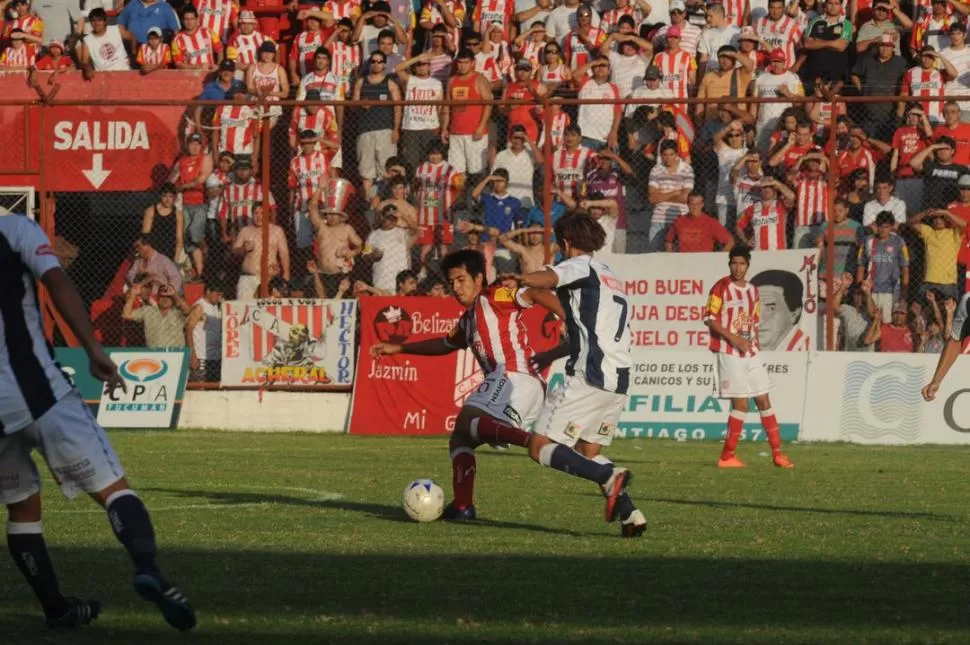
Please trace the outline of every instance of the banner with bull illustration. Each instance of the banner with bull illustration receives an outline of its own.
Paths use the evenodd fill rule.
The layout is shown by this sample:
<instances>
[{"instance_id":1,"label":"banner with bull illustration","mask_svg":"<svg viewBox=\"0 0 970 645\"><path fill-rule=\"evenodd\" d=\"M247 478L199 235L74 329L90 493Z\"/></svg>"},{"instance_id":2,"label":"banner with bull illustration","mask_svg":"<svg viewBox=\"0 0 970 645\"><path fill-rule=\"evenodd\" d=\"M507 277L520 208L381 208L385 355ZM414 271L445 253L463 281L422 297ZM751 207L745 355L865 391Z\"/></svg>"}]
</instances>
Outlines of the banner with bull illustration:
<instances>
[{"instance_id":1,"label":"banner with bull illustration","mask_svg":"<svg viewBox=\"0 0 970 645\"><path fill-rule=\"evenodd\" d=\"M464 310L453 298L391 297L360 297L360 353L349 432L357 434L402 435L434 435L451 433L459 410L466 399L483 380L481 369L469 350L461 350L442 356L417 356L400 354L373 359L369 349L379 341L397 344L420 341L449 334ZM530 344L538 353L554 347L559 341L560 323L542 307L534 306L523 312Z\"/></svg>"},{"instance_id":2,"label":"banner with bull illustration","mask_svg":"<svg viewBox=\"0 0 970 645\"><path fill-rule=\"evenodd\" d=\"M353 382L356 351L355 346L356 300L284 299L262 299L245 301L224 301L223 306L223 345L221 369L221 385L231 387L312 386L349 389Z\"/></svg>"},{"instance_id":3,"label":"banner with bull illustration","mask_svg":"<svg viewBox=\"0 0 970 645\"><path fill-rule=\"evenodd\" d=\"M623 282L631 307L631 340L634 348L707 350L709 334L702 320L708 293L717 281L728 274L728 253L663 253L632 255L597 254L597 258L609 265ZM819 268L818 251L813 249L761 252L754 250L747 279L758 286L761 300L761 323L759 327L759 340L764 351L805 351L818 346Z\"/></svg>"}]
</instances>

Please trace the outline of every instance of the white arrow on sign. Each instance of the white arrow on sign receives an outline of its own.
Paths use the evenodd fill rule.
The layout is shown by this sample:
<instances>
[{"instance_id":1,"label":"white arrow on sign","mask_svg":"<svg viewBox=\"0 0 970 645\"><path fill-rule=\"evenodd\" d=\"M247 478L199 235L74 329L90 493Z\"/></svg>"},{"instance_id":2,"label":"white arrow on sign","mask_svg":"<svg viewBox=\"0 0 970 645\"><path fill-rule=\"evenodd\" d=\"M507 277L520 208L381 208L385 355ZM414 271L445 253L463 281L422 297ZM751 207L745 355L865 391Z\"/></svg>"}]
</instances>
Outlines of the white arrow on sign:
<instances>
[{"instance_id":1,"label":"white arrow on sign","mask_svg":"<svg viewBox=\"0 0 970 645\"><path fill-rule=\"evenodd\" d=\"M87 170L81 170L96 191L98 190L108 178L112 171L103 169L103 154L95 152L92 156L92 168Z\"/></svg>"}]
</instances>

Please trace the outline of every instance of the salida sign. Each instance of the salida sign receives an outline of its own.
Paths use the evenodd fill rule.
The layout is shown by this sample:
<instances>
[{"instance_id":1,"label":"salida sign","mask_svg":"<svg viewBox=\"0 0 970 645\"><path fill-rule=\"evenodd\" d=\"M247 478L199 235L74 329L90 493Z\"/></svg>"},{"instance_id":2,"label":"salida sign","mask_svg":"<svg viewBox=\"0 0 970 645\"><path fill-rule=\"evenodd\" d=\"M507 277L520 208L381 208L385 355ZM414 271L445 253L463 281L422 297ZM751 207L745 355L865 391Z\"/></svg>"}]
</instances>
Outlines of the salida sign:
<instances>
[{"instance_id":1,"label":"salida sign","mask_svg":"<svg viewBox=\"0 0 970 645\"><path fill-rule=\"evenodd\" d=\"M179 151L177 129L183 110L179 108L159 108L147 107L143 109L56 108L51 135L52 155L58 171L50 176L55 191L126 191L145 190L152 187L156 167L170 167Z\"/></svg>"}]
</instances>

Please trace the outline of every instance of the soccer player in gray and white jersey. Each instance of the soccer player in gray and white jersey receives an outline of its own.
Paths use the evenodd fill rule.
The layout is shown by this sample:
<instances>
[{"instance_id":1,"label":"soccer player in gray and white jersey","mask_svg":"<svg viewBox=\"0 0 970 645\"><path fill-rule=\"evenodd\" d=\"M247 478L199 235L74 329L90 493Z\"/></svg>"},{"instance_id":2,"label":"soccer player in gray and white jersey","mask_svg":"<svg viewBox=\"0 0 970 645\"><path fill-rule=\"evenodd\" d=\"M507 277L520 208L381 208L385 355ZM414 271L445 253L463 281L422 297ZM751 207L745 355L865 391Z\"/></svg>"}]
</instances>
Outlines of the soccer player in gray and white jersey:
<instances>
[{"instance_id":1,"label":"soccer player in gray and white jersey","mask_svg":"<svg viewBox=\"0 0 970 645\"><path fill-rule=\"evenodd\" d=\"M90 623L100 613L100 603L62 596L42 532L40 478L30 453L37 448L68 498L85 491L106 509L113 530L128 552L136 568L134 587L140 595L158 605L168 623L180 630L192 629L196 622L194 611L180 592L161 577L157 564L153 525L144 504L126 483L122 466L103 428L99 425L53 358L53 352L44 335L35 282L42 281L58 310L86 350L92 375L112 388L124 386L116 367L95 337L88 314L73 283L62 270L46 235L34 222L20 215L0 216L0 501L8 510L7 541L11 556L38 598L51 627L74 627Z\"/></svg>"},{"instance_id":2,"label":"soccer player in gray and white jersey","mask_svg":"<svg viewBox=\"0 0 970 645\"><path fill-rule=\"evenodd\" d=\"M647 523L624 490L631 476L626 469L618 467L600 453L603 447L610 445L626 401L632 357L630 351L629 308L623 285L610 268L593 257L593 253L603 247L606 232L586 211L571 211L555 223L555 235L566 259L556 266L518 277L526 287L555 288L566 314L566 325L569 342L569 356L564 387L549 392L534 428L529 447L530 456L538 463L599 483L607 499L605 514L608 522L621 518L621 536L629 537L641 536Z\"/></svg>"}]
</instances>

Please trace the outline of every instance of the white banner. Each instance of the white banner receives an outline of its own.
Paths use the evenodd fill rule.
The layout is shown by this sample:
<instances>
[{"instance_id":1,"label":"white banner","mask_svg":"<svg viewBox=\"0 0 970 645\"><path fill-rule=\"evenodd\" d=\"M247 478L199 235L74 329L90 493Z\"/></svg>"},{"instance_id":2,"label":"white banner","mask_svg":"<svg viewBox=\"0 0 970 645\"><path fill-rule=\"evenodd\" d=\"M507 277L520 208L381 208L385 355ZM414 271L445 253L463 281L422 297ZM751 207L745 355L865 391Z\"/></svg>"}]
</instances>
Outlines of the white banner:
<instances>
[{"instance_id":1,"label":"white banner","mask_svg":"<svg viewBox=\"0 0 970 645\"><path fill-rule=\"evenodd\" d=\"M139 428L167 428L172 426L176 403L179 402L187 375L186 364L186 352L182 350L169 352L162 350L141 349L130 351L110 351L109 355L118 366L119 374L124 380L126 388L105 388L100 401L97 417L98 422L104 427Z\"/></svg>"},{"instance_id":2,"label":"white banner","mask_svg":"<svg viewBox=\"0 0 970 645\"><path fill-rule=\"evenodd\" d=\"M650 350L640 347L634 349L634 364L631 370L629 396L618 427L619 436L627 438L667 438L687 440L723 439L731 401L718 399L714 387L714 357L713 353L688 350ZM797 439L803 412L808 353L778 352L763 352L762 357L770 373L774 388L770 395L784 441ZM747 440L764 440L760 417L752 403L743 437ZM564 378L563 361L555 365L550 376L550 388Z\"/></svg>"},{"instance_id":3,"label":"white banner","mask_svg":"<svg viewBox=\"0 0 970 645\"><path fill-rule=\"evenodd\" d=\"M702 321L707 295L715 283L728 274L728 253L662 253L627 255L597 254L597 258L609 265L623 283L632 308L631 319L632 341L635 347L691 349L707 349L709 335ZM761 322L758 333L762 348L767 351L807 351L815 338L818 302L818 263L816 250L753 251L748 279L759 287L761 302Z\"/></svg>"},{"instance_id":4,"label":"white banner","mask_svg":"<svg viewBox=\"0 0 970 645\"><path fill-rule=\"evenodd\" d=\"M925 443L970 444L970 357L958 358L932 404L924 402L920 390L933 376L939 355L895 353L875 354L871 353L821 352L812 355L801 438L808 441L845 441L874 444L912 444Z\"/></svg>"},{"instance_id":5,"label":"white banner","mask_svg":"<svg viewBox=\"0 0 970 645\"><path fill-rule=\"evenodd\" d=\"M351 386L353 382L355 358L355 328L357 303L353 300L286 299L266 299L246 301L224 301L223 306L223 346L221 370L222 386L302 385L325 386Z\"/></svg>"}]
</instances>

